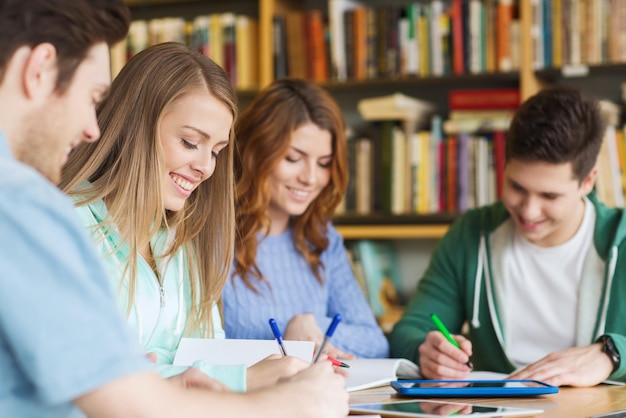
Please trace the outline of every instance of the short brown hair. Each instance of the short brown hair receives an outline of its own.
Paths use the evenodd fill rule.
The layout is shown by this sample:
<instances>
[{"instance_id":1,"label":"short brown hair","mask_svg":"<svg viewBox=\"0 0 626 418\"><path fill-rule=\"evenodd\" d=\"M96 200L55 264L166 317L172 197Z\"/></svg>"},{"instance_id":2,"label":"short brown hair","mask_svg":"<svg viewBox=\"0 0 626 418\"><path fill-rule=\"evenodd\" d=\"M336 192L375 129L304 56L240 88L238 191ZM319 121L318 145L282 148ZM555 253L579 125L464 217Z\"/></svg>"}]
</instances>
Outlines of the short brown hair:
<instances>
[{"instance_id":1,"label":"short brown hair","mask_svg":"<svg viewBox=\"0 0 626 418\"><path fill-rule=\"evenodd\" d=\"M606 126L600 112L599 104L596 100L584 97L579 91L569 87L560 86L541 91L524 102L515 115L506 137L506 162L513 159L529 162L540 161L555 164L571 162L574 175L579 181L583 180L595 165Z\"/></svg>"},{"instance_id":2,"label":"short brown hair","mask_svg":"<svg viewBox=\"0 0 626 418\"><path fill-rule=\"evenodd\" d=\"M2 81L8 62L18 49L25 46L33 48L41 43L50 43L56 48L58 72L56 88L61 93L68 86L77 68L93 45L104 41L109 45L121 40L126 36L130 22L130 11L122 0L0 0L0 82Z\"/></svg>"}]
</instances>

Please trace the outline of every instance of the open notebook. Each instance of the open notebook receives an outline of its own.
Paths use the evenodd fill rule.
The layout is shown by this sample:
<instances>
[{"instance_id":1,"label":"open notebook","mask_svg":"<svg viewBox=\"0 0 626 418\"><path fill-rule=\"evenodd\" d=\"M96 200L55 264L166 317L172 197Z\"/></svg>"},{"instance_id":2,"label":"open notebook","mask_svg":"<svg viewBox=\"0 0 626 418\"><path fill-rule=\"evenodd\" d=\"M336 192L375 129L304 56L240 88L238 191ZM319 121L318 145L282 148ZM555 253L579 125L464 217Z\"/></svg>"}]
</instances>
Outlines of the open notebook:
<instances>
[{"instance_id":1,"label":"open notebook","mask_svg":"<svg viewBox=\"0 0 626 418\"><path fill-rule=\"evenodd\" d=\"M401 358L387 358L383 359L368 359L342 360L351 366L347 369L348 375L346 379L346 387L349 392L387 385L392 381L400 379L420 379L419 368L415 363L407 359ZM506 374L492 372L479 371L475 372L471 372L468 378L477 380L500 379L507 378Z\"/></svg>"},{"instance_id":2,"label":"open notebook","mask_svg":"<svg viewBox=\"0 0 626 418\"><path fill-rule=\"evenodd\" d=\"M392 381L402 378L406 379L411 378L415 379L420 378L419 371L419 367L413 362L407 359L399 358L385 358L381 359L366 359L342 360L350 366L347 370L346 386L348 391L350 392L386 385Z\"/></svg>"}]
</instances>

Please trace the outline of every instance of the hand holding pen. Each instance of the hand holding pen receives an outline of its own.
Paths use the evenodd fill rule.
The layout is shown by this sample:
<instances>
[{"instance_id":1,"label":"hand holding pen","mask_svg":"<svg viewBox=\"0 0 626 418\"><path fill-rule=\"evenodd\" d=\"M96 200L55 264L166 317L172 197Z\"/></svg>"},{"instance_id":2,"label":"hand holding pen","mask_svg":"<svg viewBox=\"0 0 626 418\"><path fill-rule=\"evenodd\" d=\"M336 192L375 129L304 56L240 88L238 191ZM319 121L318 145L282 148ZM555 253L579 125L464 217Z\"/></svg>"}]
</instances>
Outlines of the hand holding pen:
<instances>
[{"instance_id":1,"label":"hand holding pen","mask_svg":"<svg viewBox=\"0 0 626 418\"><path fill-rule=\"evenodd\" d=\"M324 338L318 349L318 350L313 360L313 364L317 361L323 350L325 346L329 341L338 325L341 321L341 314L335 314L324 336Z\"/></svg>"},{"instance_id":2,"label":"hand holding pen","mask_svg":"<svg viewBox=\"0 0 626 418\"><path fill-rule=\"evenodd\" d=\"M459 344L450 333L446 327L440 319L436 314L431 314L431 319L439 331L445 338L449 342L455 347L460 350L462 350ZM471 369L474 367L469 359L465 364Z\"/></svg>"},{"instance_id":3,"label":"hand holding pen","mask_svg":"<svg viewBox=\"0 0 626 418\"><path fill-rule=\"evenodd\" d=\"M287 356L286 350L285 349L282 338L282 335L275 320L276 319L271 318L270 317L269 322L270 327L279 347L280 353L281 351L282 356Z\"/></svg>"},{"instance_id":4,"label":"hand holding pen","mask_svg":"<svg viewBox=\"0 0 626 418\"><path fill-rule=\"evenodd\" d=\"M274 318L270 318L269 323L270 327L279 347L279 349L283 357L287 355L282 337L281 332ZM327 355L328 360L335 366L340 367L349 368L350 366L345 363L338 360ZM320 350L315 358L317 360L321 351ZM334 332L335 324L332 331ZM341 318L339 317L337 324Z\"/></svg>"}]
</instances>

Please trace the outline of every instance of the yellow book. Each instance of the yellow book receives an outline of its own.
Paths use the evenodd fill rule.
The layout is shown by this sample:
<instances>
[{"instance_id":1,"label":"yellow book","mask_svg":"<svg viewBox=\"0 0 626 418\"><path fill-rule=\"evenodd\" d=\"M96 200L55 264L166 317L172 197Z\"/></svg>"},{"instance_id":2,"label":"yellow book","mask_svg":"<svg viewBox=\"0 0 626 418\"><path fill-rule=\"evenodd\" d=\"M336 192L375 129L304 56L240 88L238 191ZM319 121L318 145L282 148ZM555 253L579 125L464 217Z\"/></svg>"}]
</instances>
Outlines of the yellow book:
<instances>
[{"instance_id":1,"label":"yellow book","mask_svg":"<svg viewBox=\"0 0 626 418\"><path fill-rule=\"evenodd\" d=\"M421 15L417 19L418 37L419 59L419 75L425 77L430 75L430 63L429 50L428 45L430 45L429 37L428 24L427 16Z\"/></svg>"},{"instance_id":2,"label":"yellow book","mask_svg":"<svg viewBox=\"0 0 626 418\"><path fill-rule=\"evenodd\" d=\"M558 68L563 66L562 35L562 0L547 0L552 2L553 15L552 24L552 31L553 53L553 65Z\"/></svg>"},{"instance_id":3,"label":"yellow book","mask_svg":"<svg viewBox=\"0 0 626 418\"><path fill-rule=\"evenodd\" d=\"M111 75L113 79L119 72L126 62L127 50L127 44L125 39L110 47L110 59Z\"/></svg>"},{"instance_id":4,"label":"yellow book","mask_svg":"<svg viewBox=\"0 0 626 418\"><path fill-rule=\"evenodd\" d=\"M621 186L623 190L625 197L626 195L626 142L624 130L616 130L616 141L618 153L618 157L621 174Z\"/></svg>"},{"instance_id":5,"label":"yellow book","mask_svg":"<svg viewBox=\"0 0 626 418\"><path fill-rule=\"evenodd\" d=\"M423 214L429 213L431 204L430 199L431 193L430 189L432 184L431 179L433 169L431 165L431 136L429 131L423 131L419 133L421 150L420 155L420 165L419 182L420 182L418 199L419 203L418 213Z\"/></svg>"},{"instance_id":6,"label":"yellow book","mask_svg":"<svg viewBox=\"0 0 626 418\"><path fill-rule=\"evenodd\" d=\"M254 88L258 86L259 80L258 53L259 49L258 40L258 25L257 20L251 17L241 15L236 17L236 52L237 74L237 88L241 90Z\"/></svg>"},{"instance_id":7,"label":"yellow book","mask_svg":"<svg viewBox=\"0 0 626 418\"><path fill-rule=\"evenodd\" d=\"M224 56L223 35L221 14L212 14L209 16L210 20L210 28L209 51L209 55L212 60L217 64L222 67L224 67Z\"/></svg>"}]
</instances>

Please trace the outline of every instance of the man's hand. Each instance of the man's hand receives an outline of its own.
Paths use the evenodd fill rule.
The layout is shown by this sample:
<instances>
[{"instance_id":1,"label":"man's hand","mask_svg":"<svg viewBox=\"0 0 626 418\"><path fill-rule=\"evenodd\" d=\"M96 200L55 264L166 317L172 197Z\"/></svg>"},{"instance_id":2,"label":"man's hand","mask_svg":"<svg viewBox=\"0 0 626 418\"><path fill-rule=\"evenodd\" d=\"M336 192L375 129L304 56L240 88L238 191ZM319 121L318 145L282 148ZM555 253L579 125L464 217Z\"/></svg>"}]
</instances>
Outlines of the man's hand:
<instances>
[{"instance_id":1,"label":"man's hand","mask_svg":"<svg viewBox=\"0 0 626 418\"><path fill-rule=\"evenodd\" d=\"M555 386L587 387L596 385L607 379L613 369L613 364L607 355L602 351L602 343L595 343L587 346L570 348L552 353L540 360L510 375L508 379L528 379L539 380Z\"/></svg>"},{"instance_id":2,"label":"man's hand","mask_svg":"<svg viewBox=\"0 0 626 418\"><path fill-rule=\"evenodd\" d=\"M193 367L180 374L173 376L168 379L168 382L172 383L177 386L185 388L197 388L206 389L219 392L230 392L230 389L222 383L209 377L198 369Z\"/></svg>"},{"instance_id":3,"label":"man's hand","mask_svg":"<svg viewBox=\"0 0 626 418\"><path fill-rule=\"evenodd\" d=\"M420 373L425 377L432 379L461 379L466 378L471 370L466 364L469 360L472 353L472 345L470 341L461 335L452 335L462 349L459 349L452 345L444 336L440 331L432 331L427 334L425 341L418 348L420 355Z\"/></svg>"}]
</instances>

